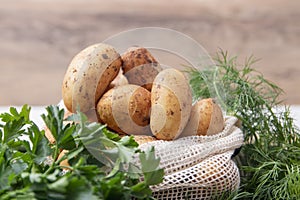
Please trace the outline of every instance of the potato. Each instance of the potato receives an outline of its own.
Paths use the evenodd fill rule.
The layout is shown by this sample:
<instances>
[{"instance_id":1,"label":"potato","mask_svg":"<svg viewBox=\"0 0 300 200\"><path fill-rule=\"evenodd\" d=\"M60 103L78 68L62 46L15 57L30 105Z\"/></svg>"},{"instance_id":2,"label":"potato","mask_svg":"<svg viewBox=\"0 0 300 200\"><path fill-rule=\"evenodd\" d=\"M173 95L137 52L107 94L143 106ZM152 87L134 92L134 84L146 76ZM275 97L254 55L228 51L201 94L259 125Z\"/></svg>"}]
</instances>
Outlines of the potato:
<instances>
[{"instance_id":1,"label":"potato","mask_svg":"<svg viewBox=\"0 0 300 200\"><path fill-rule=\"evenodd\" d=\"M192 99L191 90L188 82L182 72L175 69L170 68L162 71L158 74L153 83L151 94L151 106L150 127L153 134L159 139L167 140L171 140L176 139L180 135L184 128L189 118L191 110L192 104Z\"/></svg>"},{"instance_id":2,"label":"potato","mask_svg":"<svg viewBox=\"0 0 300 200\"><path fill-rule=\"evenodd\" d=\"M112 46L105 44L100 43L88 47L77 54L73 59L70 64L64 77L62 88L62 95L64 103L67 109L72 112L74 112L77 110L78 106L82 112L87 112L95 108L96 104L100 98L103 94L110 83L117 75L122 64L121 58L119 54Z\"/></svg>"},{"instance_id":3,"label":"potato","mask_svg":"<svg viewBox=\"0 0 300 200\"><path fill-rule=\"evenodd\" d=\"M186 127L181 135L181 137L185 136L200 135L212 135L216 134L220 132L224 129L224 119L222 111L219 105L211 98L207 98L209 99L203 99L199 101L193 105L190 118L188 123Z\"/></svg>"},{"instance_id":4,"label":"potato","mask_svg":"<svg viewBox=\"0 0 300 200\"><path fill-rule=\"evenodd\" d=\"M97 105L97 110L99 117L101 123L105 123L110 128L115 131L119 133L123 133L141 135L145 135L150 134L149 122L151 102L151 95L149 91L142 87L135 85L129 84L127 85L119 86L111 89L105 93L99 101Z\"/></svg>"},{"instance_id":5,"label":"potato","mask_svg":"<svg viewBox=\"0 0 300 200\"><path fill-rule=\"evenodd\" d=\"M127 78L124 76L123 71L124 70L120 69L118 74L115 78L110 84L107 89L109 89L119 86L129 84Z\"/></svg>"},{"instance_id":6,"label":"potato","mask_svg":"<svg viewBox=\"0 0 300 200\"><path fill-rule=\"evenodd\" d=\"M139 85L144 87L148 90L151 91L153 81L161 69L160 65L147 49L140 47L130 47L122 56L123 64L122 69L123 67L124 74L127 78L129 83L132 84Z\"/></svg>"},{"instance_id":7,"label":"potato","mask_svg":"<svg viewBox=\"0 0 300 200\"><path fill-rule=\"evenodd\" d=\"M59 165L63 167L64 166L69 167L67 166L71 166L70 165L67 159L62 160L59 164ZM62 158L65 154L69 152L68 150L62 150L59 155L57 159L58 160ZM67 169L69 168L65 168L63 169Z\"/></svg>"},{"instance_id":8,"label":"potato","mask_svg":"<svg viewBox=\"0 0 300 200\"><path fill-rule=\"evenodd\" d=\"M134 139L139 145L150 142L158 140L155 138L156 137L145 135L134 135Z\"/></svg>"},{"instance_id":9,"label":"potato","mask_svg":"<svg viewBox=\"0 0 300 200\"><path fill-rule=\"evenodd\" d=\"M51 144L54 144L56 141L50 130L47 126L44 127L45 133L45 135L48 140Z\"/></svg>"},{"instance_id":10,"label":"potato","mask_svg":"<svg viewBox=\"0 0 300 200\"><path fill-rule=\"evenodd\" d=\"M48 140L51 144L54 144L56 141L50 130L46 125L43 129L44 129L45 133L45 135ZM74 113L72 113L67 110L65 110L64 116L64 120L65 120L70 116L73 114ZM71 123L70 121L65 121L62 123L66 124Z\"/></svg>"}]
</instances>

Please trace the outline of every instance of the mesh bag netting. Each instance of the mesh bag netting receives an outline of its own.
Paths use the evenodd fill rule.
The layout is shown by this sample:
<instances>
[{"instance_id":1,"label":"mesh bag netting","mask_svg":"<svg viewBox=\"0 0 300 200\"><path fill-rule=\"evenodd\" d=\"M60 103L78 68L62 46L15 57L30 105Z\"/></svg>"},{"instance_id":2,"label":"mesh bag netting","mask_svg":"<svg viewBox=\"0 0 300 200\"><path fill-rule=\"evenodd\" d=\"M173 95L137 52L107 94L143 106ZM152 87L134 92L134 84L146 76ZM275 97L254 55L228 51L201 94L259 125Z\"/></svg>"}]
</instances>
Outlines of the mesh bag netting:
<instances>
[{"instance_id":1,"label":"mesh bag netting","mask_svg":"<svg viewBox=\"0 0 300 200\"><path fill-rule=\"evenodd\" d=\"M158 199L208 199L215 198L225 192L235 190L239 187L240 179L239 171L236 165L231 158L235 149L239 148L243 143L243 135L241 130L234 125L238 120L234 117L227 117L225 121L225 127L223 131L215 135L209 136L193 136L185 137L172 141L164 141L160 140L146 143L140 145L140 149L144 150L153 146L155 147L155 155L160 158L160 167L164 169L165 174L163 182L160 184L152 187L154 197Z\"/></svg>"}]
</instances>

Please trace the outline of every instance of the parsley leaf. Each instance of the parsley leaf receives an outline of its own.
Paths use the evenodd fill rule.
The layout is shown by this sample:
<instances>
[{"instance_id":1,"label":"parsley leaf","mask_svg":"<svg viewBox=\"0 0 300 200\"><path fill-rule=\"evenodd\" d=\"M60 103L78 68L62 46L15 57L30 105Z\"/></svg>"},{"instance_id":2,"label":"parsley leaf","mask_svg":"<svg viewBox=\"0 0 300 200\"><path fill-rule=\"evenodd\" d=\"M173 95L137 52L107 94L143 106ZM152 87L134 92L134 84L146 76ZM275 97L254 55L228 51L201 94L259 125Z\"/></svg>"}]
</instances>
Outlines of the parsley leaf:
<instances>
[{"instance_id":1,"label":"parsley leaf","mask_svg":"<svg viewBox=\"0 0 300 200\"><path fill-rule=\"evenodd\" d=\"M133 137L122 137L106 129L105 125L88 122L87 118L84 114L79 112L68 118L68 124L64 118L64 110L52 105L46 108L47 113L41 116L49 130L55 139L55 143L50 143L45 135L45 130L40 130L36 124L30 120L30 107L24 105L19 113L15 108L11 108L9 113L4 113L0 114L0 199L113 199L133 199L131 198L144 199L151 198L152 191L149 186L162 180L163 174L163 170L158 168L157 160L154 156L153 151L147 152L142 152L138 150L138 144L134 141ZM142 166L135 165L135 159L141 154L142 156ZM154 171L144 172L146 169L146 162L153 162L157 163L148 169ZM61 166L61 162L66 159L68 160L68 166ZM64 155L59 157L63 149L67 150Z\"/></svg>"}]
</instances>

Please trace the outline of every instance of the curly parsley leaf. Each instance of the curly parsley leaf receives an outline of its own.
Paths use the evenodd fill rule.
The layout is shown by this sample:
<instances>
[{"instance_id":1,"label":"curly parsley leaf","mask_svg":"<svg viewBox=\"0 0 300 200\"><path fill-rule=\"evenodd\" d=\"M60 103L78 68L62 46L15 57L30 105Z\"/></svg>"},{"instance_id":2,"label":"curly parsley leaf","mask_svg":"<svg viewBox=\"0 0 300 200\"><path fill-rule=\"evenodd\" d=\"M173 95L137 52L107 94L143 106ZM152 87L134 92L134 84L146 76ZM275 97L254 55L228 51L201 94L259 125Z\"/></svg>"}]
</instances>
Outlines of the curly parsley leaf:
<instances>
[{"instance_id":1,"label":"curly parsley leaf","mask_svg":"<svg viewBox=\"0 0 300 200\"><path fill-rule=\"evenodd\" d=\"M136 164L136 159L140 153L146 154L142 165L144 166L146 161L152 162L153 161L157 162L149 152L141 152L138 148L137 144L132 137L122 137L106 129L104 125L89 122L84 114L78 113L66 119L74 121L67 123L64 118L64 110L54 106L47 106L47 114L42 115L46 125L55 139L55 143L50 143L45 135L45 130L40 130L36 124L30 120L30 108L25 104L19 113L15 108L11 108L9 113L0 114L0 199L113 199L117 198L122 199L150 199L152 193L149 185L155 183L149 178L142 178L143 176L154 177L158 180L162 180L162 169L154 169L157 165L153 166L154 171L144 175L142 167ZM61 165L61 161L68 159L68 165ZM64 155L60 156L62 149L66 150Z\"/></svg>"},{"instance_id":2,"label":"curly parsley leaf","mask_svg":"<svg viewBox=\"0 0 300 200\"><path fill-rule=\"evenodd\" d=\"M145 152L141 152L139 157L140 157L141 164L143 173L144 174L145 182L148 185L155 185L162 182L163 180L163 169L159 169L160 158L156 158L155 155L154 148L152 147Z\"/></svg>"}]
</instances>

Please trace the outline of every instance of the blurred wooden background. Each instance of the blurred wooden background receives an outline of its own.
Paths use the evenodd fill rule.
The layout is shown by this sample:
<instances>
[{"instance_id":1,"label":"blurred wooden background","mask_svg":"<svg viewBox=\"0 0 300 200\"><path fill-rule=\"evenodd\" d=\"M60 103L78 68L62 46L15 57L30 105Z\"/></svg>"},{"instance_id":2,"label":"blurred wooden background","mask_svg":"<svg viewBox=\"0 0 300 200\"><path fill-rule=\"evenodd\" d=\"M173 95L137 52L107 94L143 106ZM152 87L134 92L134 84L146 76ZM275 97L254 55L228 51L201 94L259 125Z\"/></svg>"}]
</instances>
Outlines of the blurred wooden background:
<instances>
[{"instance_id":1,"label":"blurred wooden background","mask_svg":"<svg viewBox=\"0 0 300 200\"><path fill-rule=\"evenodd\" d=\"M251 55L262 59L254 66L268 78L283 88L286 93L284 97L286 104L300 104L300 68L299 64L300 54L300 0L268 0L264 1L254 0L249 1L231 0L208 0L164 1L112 0L107 2L92 0L69 0L65 1L53 0L0 0L0 105L20 105L24 104L37 105L57 104L61 98L61 87L63 76L72 57L81 50L91 44L103 41L110 36L132 28L151 26L156 26L174 29L190 36L199 42L213 57L220 48L227 51L232 55L237 55L241 63Z\"/></svg>"}]
</instances>

